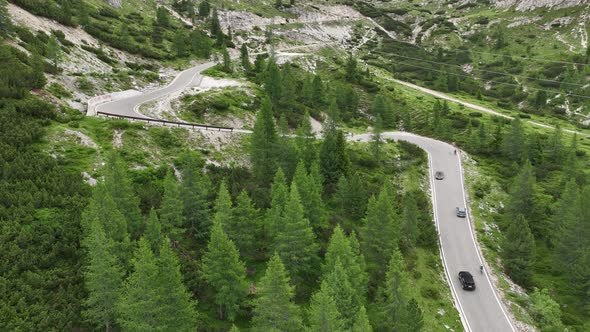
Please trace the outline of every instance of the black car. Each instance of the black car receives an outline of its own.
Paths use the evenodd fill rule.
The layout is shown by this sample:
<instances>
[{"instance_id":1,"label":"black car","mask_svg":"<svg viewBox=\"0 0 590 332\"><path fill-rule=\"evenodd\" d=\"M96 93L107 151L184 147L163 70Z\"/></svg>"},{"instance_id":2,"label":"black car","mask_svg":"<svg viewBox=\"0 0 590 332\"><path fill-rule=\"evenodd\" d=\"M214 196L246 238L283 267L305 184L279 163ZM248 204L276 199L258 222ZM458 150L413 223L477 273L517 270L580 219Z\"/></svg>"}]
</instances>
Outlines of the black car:
<instances>
[{"instance_id":1,"label":"black car","mask_svg":"<svg viewBox=\"0 0 590 332\"><path fill-rule=\"evenodd\" d=\"M475 290L475 283L473 277L469 272L465 271L461 271L458 275L463 289L466 290Z\"/></svg>"},{"instance_id":2,"label":"black car","mask_svg":"<svg viewBox=\"0 0 590 332\"><path fill-rule=\"evenodd\" d=\"M440 171L436 171L438 172L435 172L435 179L438 180L443 180L444 178L444 172Z\"/></svg>"}]
</instances>

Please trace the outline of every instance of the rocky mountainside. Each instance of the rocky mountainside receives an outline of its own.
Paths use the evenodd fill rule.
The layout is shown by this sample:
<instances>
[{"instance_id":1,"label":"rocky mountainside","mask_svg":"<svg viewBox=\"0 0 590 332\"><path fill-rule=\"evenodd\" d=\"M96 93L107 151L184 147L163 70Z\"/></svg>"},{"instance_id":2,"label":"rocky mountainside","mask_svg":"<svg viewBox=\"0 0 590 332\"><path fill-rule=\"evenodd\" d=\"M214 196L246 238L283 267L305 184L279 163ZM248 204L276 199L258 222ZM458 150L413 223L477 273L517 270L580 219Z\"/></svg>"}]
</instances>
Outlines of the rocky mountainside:
<instances>
[{"instance_id":1,"label":"rocky mountainside","mask_svg":"<svg viewBox=\"0 0 590 332\"><path fill-rule=\"evenodd\" d=\"M566 8L578 6L589 5L590 1L588 0L491 0L491 3L500 8L508 8L513 7L517 10L522 11L533 10L539 8L549 8L553 9Z\"/></svg>"}]
</instances>

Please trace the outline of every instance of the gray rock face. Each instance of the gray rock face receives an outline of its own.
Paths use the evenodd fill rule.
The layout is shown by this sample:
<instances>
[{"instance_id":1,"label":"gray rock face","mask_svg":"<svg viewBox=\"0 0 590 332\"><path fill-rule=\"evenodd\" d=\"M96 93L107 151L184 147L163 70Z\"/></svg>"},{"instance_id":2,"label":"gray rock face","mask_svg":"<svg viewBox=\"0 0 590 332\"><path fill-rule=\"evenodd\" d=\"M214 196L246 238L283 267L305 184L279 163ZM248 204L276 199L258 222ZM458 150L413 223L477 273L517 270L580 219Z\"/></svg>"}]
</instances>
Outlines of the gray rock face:
<instances>
[{"instance_id":1,"label":"gray rock face","mask_svg":"<svg viewBox=\"0 0 590 332\"><path fill-rule=\"evenodd\" d=\"M106 0L107 3L112 6L118 8L122 6L122 0Z\"/></svg>"},{"instance_id":2,"label":"gray rock face","mask_svg":"<svg viewBox=\"0 0 590 332\"><path fill-rule=\"evenodd\" d=\"M513 7L517 10L522 11L533 10L539 8L564 8L577 6L590 5L590 0L490 0L496 7L502 8L506 8Z\"/></svg>"}]
</instances>

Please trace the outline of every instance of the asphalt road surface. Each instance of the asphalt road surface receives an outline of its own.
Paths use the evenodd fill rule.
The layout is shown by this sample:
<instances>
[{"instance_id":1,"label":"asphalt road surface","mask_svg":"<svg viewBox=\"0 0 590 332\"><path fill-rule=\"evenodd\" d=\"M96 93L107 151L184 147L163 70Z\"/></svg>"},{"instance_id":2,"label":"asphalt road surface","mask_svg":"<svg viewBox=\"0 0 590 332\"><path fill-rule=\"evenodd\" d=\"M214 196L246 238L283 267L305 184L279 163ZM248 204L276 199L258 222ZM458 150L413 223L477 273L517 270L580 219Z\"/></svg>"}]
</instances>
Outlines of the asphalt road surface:
<instances>
[{"instance_id":1,"label":"asphalt road surface","mask_svg":"<svg viewBox=\"0 0 590 332\"><path fill-rule=\"evenodd\" d=\"M395 132L393 133L383 133L383 137L407 141L423 148L429 155L431 186L434 212L440 239L441 253L446 272L457 307L460 313L466 331L481 332L487 331L494 332L503 332L516 331L506 311L485 271L481 273L478 268L483 265L483 259L475 242L469 218L458 218L455 213L455 207L466 207L466 198L463 189L462 169L460 162L460 152L454 153L455 148L450 144L432 139L408 133ZM476 288L473 292L463 290L458 278L459 271L469 271L474 277ZM371 134L352 135L351 139L366 142L371 140ZM435 171L442 171L445 175L444 180L434 180Z\"/></svg>"}]
</instances>

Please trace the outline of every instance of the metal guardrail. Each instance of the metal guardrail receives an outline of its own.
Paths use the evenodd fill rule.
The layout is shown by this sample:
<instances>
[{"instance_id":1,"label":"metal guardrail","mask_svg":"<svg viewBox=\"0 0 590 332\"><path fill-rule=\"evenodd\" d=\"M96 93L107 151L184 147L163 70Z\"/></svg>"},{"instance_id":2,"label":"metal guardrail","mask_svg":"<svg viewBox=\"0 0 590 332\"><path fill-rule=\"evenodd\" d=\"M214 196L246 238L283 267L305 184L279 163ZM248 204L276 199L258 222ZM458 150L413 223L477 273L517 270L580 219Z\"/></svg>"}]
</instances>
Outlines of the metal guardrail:
<instances>
[{"instance_id":1,"label":"metal guardrail","mask_svg":"<svg viewBox=\"0 0 590 332\"><path fill-rule=\"evenodd\" d=\"M146 122L149 123L159 123L164 124L175 125L179 127L189 127L195 129L199 128L207 130L228 131L233 132L234 128L201 124L185 122L172 121L156 119L124 115L116 114L105 112L97 111L97 115L103 115L109 117L120 119L128 119Z\"/></svg>"}]
</instances>

